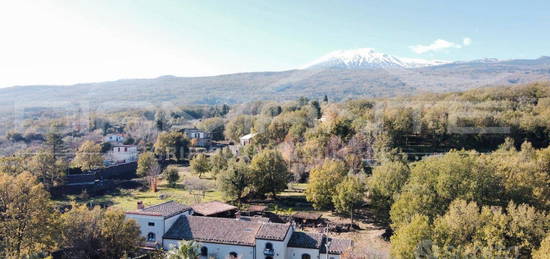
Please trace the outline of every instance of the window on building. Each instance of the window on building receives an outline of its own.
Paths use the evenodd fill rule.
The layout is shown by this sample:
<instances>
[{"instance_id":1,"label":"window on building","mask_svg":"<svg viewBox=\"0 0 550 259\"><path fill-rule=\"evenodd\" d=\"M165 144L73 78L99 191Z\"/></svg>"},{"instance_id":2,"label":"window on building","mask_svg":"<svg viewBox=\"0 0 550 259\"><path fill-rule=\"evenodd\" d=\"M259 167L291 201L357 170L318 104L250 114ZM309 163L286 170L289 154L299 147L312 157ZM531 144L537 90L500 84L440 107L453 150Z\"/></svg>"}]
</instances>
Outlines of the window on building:
<instances>
[{"instance_id":1,"label":"window on building","mask_svg":"<svg viewBox=\"0 0 550 259\"><path fill-rule=\"evenodd\" d=\"M268 256L264 259L273 259L273 257L269 256Z\"/></svg>"},{"instance_id":2,"label":"window on building","mask_svg":"<svg viewBox=\"0 0 550 259\"><path fill-rule=\"evenodd\" d=\"M273 247L272 243L266 243L265 248L268 249L273 249Z\"/></svg>"},{"instance_id":3,"label":"window on building","mask_svg":"<svg viewBox=\"0 0 550 259\"><path fill-rule=\"evenodd\" d=\"M127 152L128 150L127 146L126 148L125 146L124 151Z\"/></svg>"},{"instance_id":4,"label":"window on building","mask_svg":"<svg viewBox=\"0 0 550 259\"><path fill-rule=\"evenodd\" d=\"M156 241L156 238L154 233L150 232L147 236L147 241L152 242Z\"/></svg>"},{"instance_id":5,"label":"window on building","mask_svg":"<svg viewBox=\"0 0 550 259\"><path fill-rule=\"evenodd\" d=\"M155 223L153 222L148 222L148 226L155 226Z\"/></svg>"},{"instance_id":6,"label":"window on building","mask_svg":"<svg viewBox=\"0 0 550 259\"><path fill-rule=\"evenodd\" d=\"M200 251L201 256L208 256L208 248L206 247L202 247Z\"/></svg>"},{"instance_id":7,"label":"window on building","mask_svg":"<svg viewBox=\"0 0 550 259\"><path fill-rule=\"evenodd\" d=\"M238 254L235 252L230 252L229 254L229 258L232 259L238 259Z\"/></svg>"},{"instance_id":8,"label":"window on building","mask_svg":"<svg viewBox=\"0 0 550 259\"><path fill-rule=\"evenodd\" d=\"M308 254L302 254L301 258L304 259L311 259L311 256Z\"/></svg>"}]
</instances>

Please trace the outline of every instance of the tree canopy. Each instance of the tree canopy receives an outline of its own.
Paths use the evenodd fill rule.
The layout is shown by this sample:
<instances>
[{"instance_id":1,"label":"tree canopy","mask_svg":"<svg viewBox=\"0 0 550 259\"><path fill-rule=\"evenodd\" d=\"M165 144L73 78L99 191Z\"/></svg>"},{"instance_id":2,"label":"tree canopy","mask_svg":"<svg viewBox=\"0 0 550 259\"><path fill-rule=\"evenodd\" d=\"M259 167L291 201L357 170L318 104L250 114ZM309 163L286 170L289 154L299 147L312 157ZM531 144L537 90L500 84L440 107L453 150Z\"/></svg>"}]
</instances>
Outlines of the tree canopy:
<instances>
[{"instance_id":1,"label":"tree canopy","mask_svg":"<svg viewBox=\"0 0 550 259\"><path fill-rule=\"evenodd\" d=\"M158 136L156 141L154 145L154 152L160 157L165 160L173 160L180 161L186 158L189 150L189 141L184 133L173 131L168 132L161 132Z\"/></svg>"},{"instance_id":2,"label":"tree canopy","mask_svg":"<svg viewBox=\"0 0 550 259\"><path fill-rule=\"evenodd\" d=\"M344 214L350 214L351 224L353 224L353 221L355 210L359 209L364 203L365 196L366 190L366 186L362 178L358 176L347 176L344 180L337 185L332 201L337 212Z\"/></svg>"},{"instance_id":3,"label":"tree canopy","mask_svg":"<svg viewBox=\"0 0 550 259\"><path fill-rule=\"evenodd\" d=\"M236 200L240 203L242 198L243 198L250 183L252 175L250 167L242 160L238 162L234 161L230 161L228 168L220 172L218 176L218 185L220 190L228 197L234 200Z\"/></svg>"},{"instance_id":4,"label":"tree canopy","mask_svg":"<svg viewBox=\"0 0 550 259\"><path fill-rule=\"evenodd\" d=\"M342 161L326 159L321 165L311 169L309 181L306 191L306 197L308 201L312 202L314 208L319 209L328 209L333 208L333 196L336 191L336 187L345 177L348 171L347 166Z\"/></svg>"},{"instance_id":5,"label":"tree canopy","mask_svg":"<svg viewBox=\"0 0 550 259\"><path fill-rule=\"evenodd\" d=\"M200 178L203 174L208 172L211 170L211 166L209 161L205 154L197 154L190 162L190 167L193 173L198 174Z\"/></svg>"},{"instance_id":6,"label":"tree canopy","mask_svg":"<svg viewBox=\"0 0 550 259\"><path fill-rule=\"evenodd\" d=\"M57 214L49 198L49 194L38 181L36 177L26 172L13 176L0 172L0 257L17 259L29 255L37 255L42 252L52 250L56 245L57 231Z\"/></svg>"},{"instance_id":7,"label":"tree canopy","mask_svg":"<svg viewBox=\"0 0 550 259\"><path fill-rule=\"evenodd\" d=\"M274 197L276 197L277 193L286 189L288 184L291 179L291 175L288 170L286 163L279 152L275 150L266 149L255 155L251 162L251 167L252 171L251 178L251 182L255 192L258 194L270 194Z\"/></svg>"},{"instance_id":8,"label":"tree canopy","mask_svg":"<svg viewBox=\"0 0 550 259\"><path fill-rule=\"evenodd\" d=\"M73 166L79 167L84 171L88 171L96 169L103 167L103 157L101 151L101 146L91 141L86 141L77 149L75 157L72 162Z\"/></svg>"}]
</instances>

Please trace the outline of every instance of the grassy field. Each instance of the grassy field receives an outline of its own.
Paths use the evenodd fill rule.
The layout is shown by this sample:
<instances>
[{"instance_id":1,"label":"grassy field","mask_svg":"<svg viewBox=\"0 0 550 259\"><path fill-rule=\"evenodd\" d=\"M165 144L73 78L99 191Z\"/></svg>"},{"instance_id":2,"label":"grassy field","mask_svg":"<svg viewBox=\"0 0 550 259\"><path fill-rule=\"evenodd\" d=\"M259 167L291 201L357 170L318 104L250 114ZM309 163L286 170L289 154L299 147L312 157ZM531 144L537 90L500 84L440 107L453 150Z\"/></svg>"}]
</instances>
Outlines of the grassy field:
<instances>
[{"instance_id":1,"label":"grassy field","mask_svg":"<svg viewBox=\"0 0 550 259\"><path fill-rule=\"evenodd\" d=\"M122 189L112 193L100 196L96 196L88 198L81 195L70 195L57 202L63 205L67 204L73 201L80 203L88 203L92 205L110 206L127 210L132 210L136 208L137 201L141 201L147 206L157 204L171 200L175 200L184 204L193 204L201 202L217 200L222 201L226 201L222 193L215 188L215 180L208 175L204 175L200 179L197 175L191 174L185 167L177 167L181 178L175 188L168 187L166 180L160 180L158 184L158 192L153 192L148 190L134 189ZM193 189L185 186L188 184L196 187ZM203 191L197 189L205 189ZM196 188L198 186L203 188Z\"/></svg>"},{"instance_id":2,"label":"grassy field","mask_svg":"<svg viewBox=\"0 0 550 259\"><path fill-rule=\"evenodd\" d=\"M197 175L191 173L188 167L178 167L180 178L175 188L168 187L167 182L161 179L158 185L158 192L153 192L148 190L138 189L121 189L105 195L90 197L86 197L86 195L69 195L63 199L56 201L61 205L68 205L70 202L85 203L92 205L106 206L119 208L126 211L135 209L137 201L141 201L147 206L157 204L171 200L177 201L184 204L193 204L215 200L228 202L221 192L216 189L216 182L211 175L206 174L199 178ZM278 214L288 215L298 211L311 211L313 208L310 203L306 201L304 192L307 184L299 183L292 183L287 190L279 194L278 200L258 201L253 202L256 204L268 205L268 210ZM243 204L244 208L249 205Z\"/></svg>"}]
</instances>

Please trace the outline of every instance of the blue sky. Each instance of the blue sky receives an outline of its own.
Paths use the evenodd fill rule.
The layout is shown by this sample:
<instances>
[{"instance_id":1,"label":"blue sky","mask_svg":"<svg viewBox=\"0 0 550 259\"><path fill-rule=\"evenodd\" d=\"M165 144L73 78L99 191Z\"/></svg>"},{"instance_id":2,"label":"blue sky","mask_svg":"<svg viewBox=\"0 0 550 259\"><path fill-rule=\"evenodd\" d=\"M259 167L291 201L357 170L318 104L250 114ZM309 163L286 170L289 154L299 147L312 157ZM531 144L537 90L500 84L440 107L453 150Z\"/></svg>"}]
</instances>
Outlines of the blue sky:
<instances>
[{"instance_id":1,"label":"blue sky","mask_svg":"<svg viewBox=\"0 0 550 259\"><path fill-rule=\"evenodd\" d=\"M550 3L546 1L298 1L262 1L160 0L150 1L140 0L94 1L60 0L26 1L0 1L0 72L0 87L27 84L66 84L127 78L146 78L170 74L180 76L196 76L251 71L270 71L296 68L332 51L359 48L373 48L377 51L401 57L450 60L466 60L490 57L505 59L516 58L535 58L550 54Z\"/></svg>"}]
</instances>

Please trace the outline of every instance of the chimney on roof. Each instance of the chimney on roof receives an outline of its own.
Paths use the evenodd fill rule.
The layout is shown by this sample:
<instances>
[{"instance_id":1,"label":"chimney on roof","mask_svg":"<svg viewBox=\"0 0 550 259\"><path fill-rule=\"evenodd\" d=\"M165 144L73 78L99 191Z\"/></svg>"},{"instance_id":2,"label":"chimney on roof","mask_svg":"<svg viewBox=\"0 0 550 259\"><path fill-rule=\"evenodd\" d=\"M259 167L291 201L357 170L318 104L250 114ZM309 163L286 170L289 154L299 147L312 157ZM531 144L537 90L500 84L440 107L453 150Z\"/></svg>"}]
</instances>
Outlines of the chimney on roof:
<instances>
[{"instance_id":1,"label":"chimney on roof","mask_svg":"<svg viewBox=\"0 0 550 259\"><path fill-rule=\"evenodd\" d=\"M137 201L137 209L144 209L144 206L142 201Z\"/></svg>"},{"instance_id":2,"label":"chimney on roof","mask_svg":"<svg viewBox=\"0 0 550 259\"><path fill-rule=\"evenodd\" d=\"M235 214L235 216L236 220L240 220L241 219L241 215L240 211L237 211Z\"/></svg>"}]
</instances>

